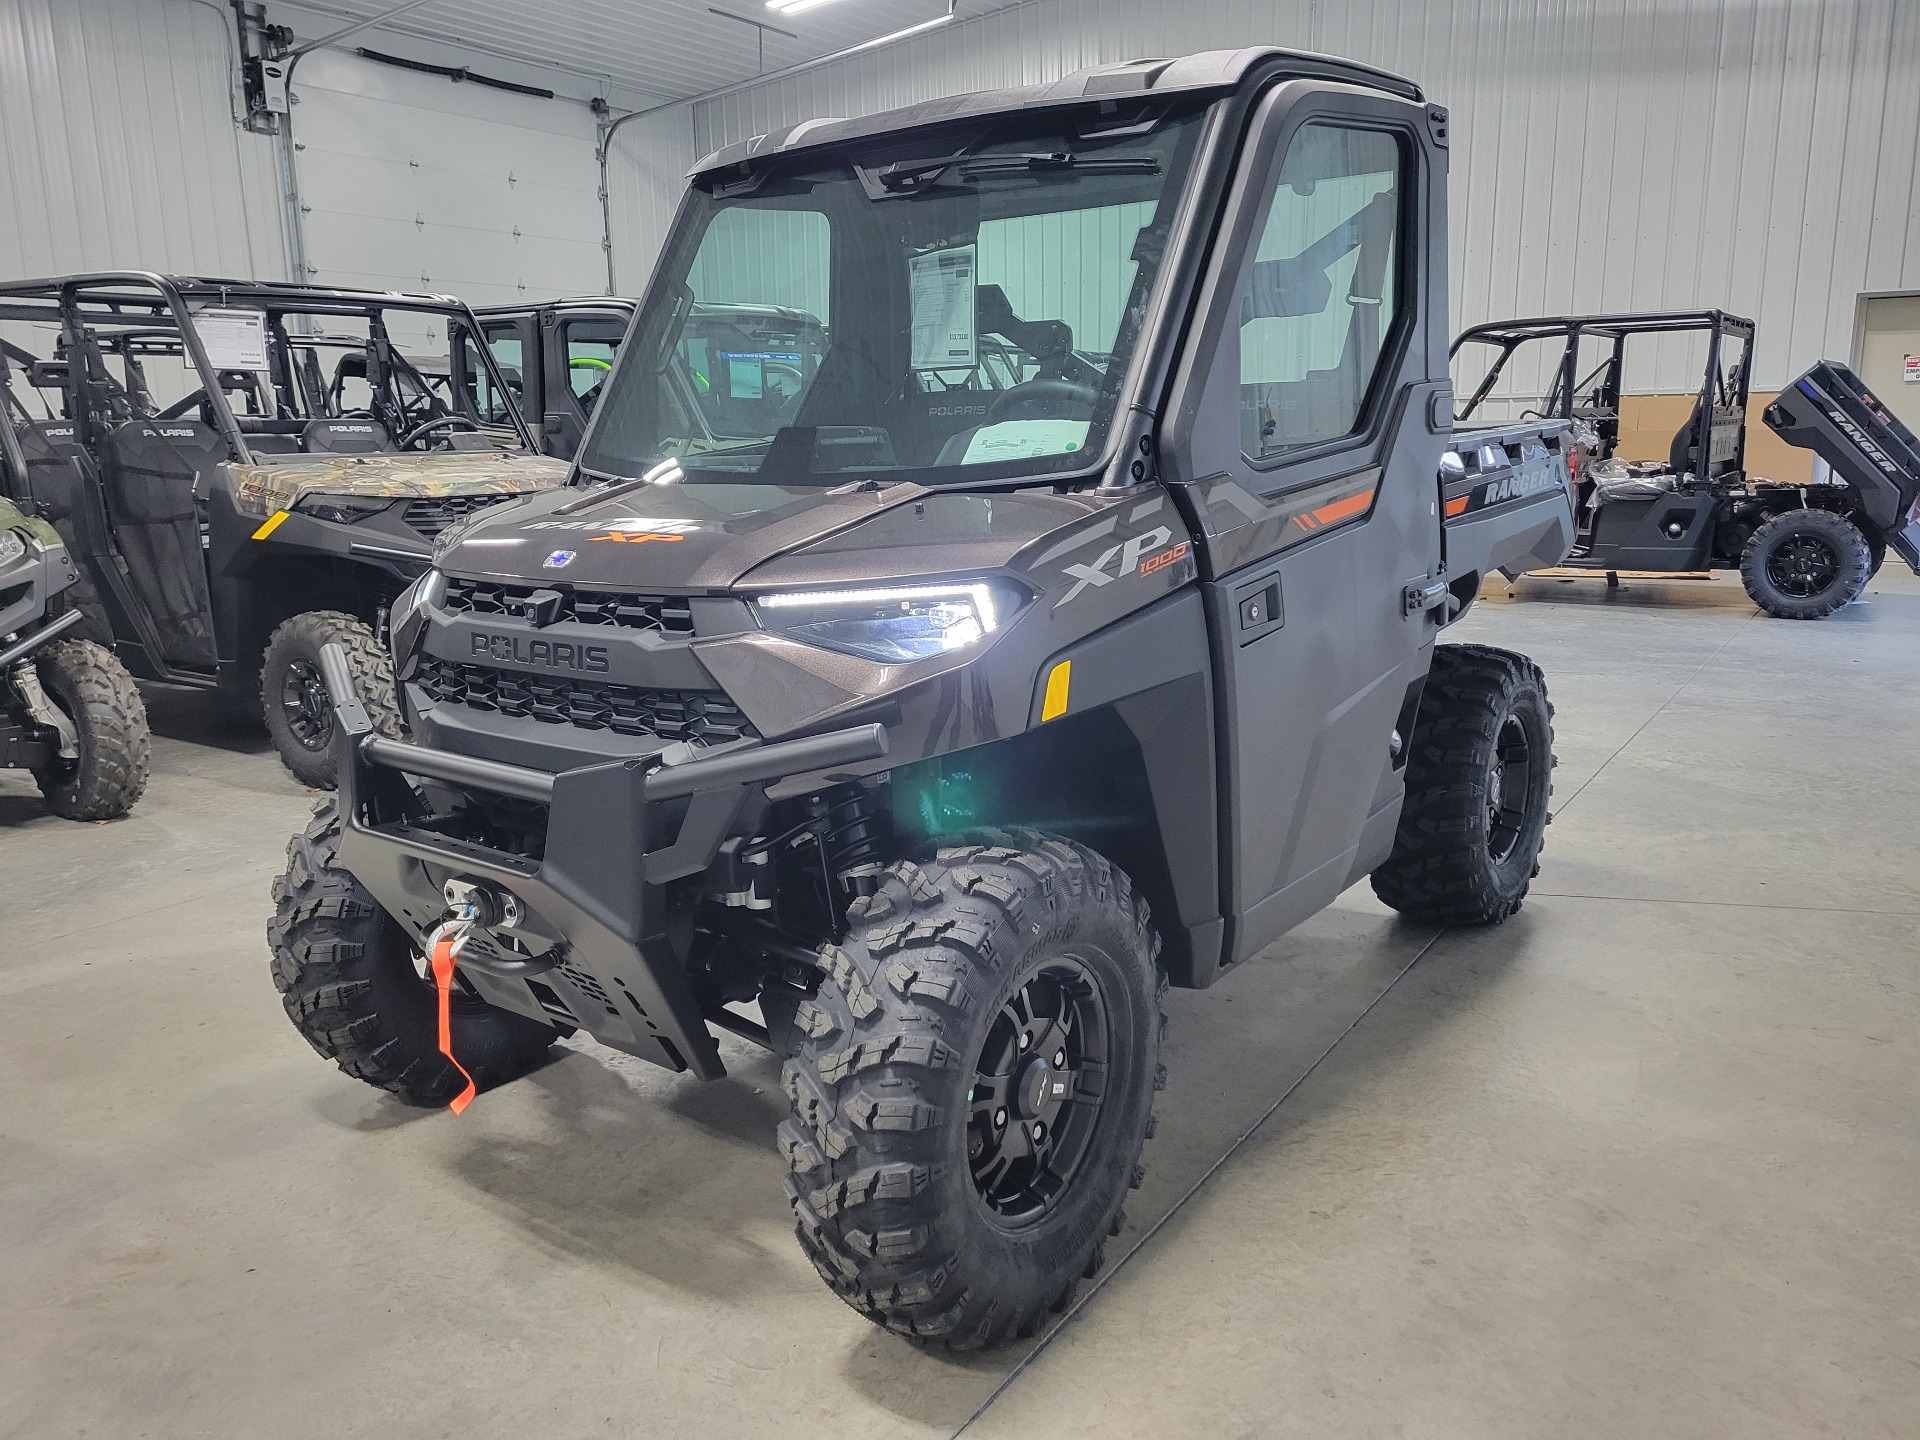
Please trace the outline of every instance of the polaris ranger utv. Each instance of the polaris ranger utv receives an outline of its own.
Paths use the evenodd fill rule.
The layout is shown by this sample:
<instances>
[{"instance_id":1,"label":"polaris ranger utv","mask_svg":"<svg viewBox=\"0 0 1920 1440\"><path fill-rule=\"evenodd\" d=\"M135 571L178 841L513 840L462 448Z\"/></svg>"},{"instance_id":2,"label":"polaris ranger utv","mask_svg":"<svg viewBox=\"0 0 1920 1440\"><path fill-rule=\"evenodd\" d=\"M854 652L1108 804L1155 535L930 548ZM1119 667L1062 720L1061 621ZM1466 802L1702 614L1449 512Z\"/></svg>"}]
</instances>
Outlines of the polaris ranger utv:
<instances>
[{"instance_id":1,"label":"polaris ranger utv","mask_svg":"<svg viewBox=\"0 0 1920 1440\"><path fill-rule=\"evenodd\" d=\"M394 609L392 643L412 740L376 734L358 713L338 654L325 657L341 698L341 788L293 843L267 934L287 1014L323 1057L414 1104L454 1103L524 1071L574 1030L673 1070L719 1079L723 1030L780 1053L793 1113L778 1133L800 1244L835 1292L872 1320L931 1344L977 1348L1030 1331L1099 1265L1155 1121L1164 984L1203 987L1368 876L1385 902L1430 924L1497 924L1522 904L1546 825L1553 736L1542 674L1522 655L1435 641L1491 571L1557 562L1574 526L1561 423L1452 435L1446 352L1446 117L1409 82L1342 60L1257 49L1126 65L851 121L819 121L726 149L700 164L565 490L465 523ZM705 344L703 311L740 304L815 317L823 351Z\"/></svg>"},{"instance_id":2,"label":"polaris ranger utv","mask_svg":"<svg viewBox=\"0 0 1920 1440\"><path fill-rule=\"evenodd\" d=\"M349 651L369 711L389 730L398 723L383 638L390 601L428 566L437 533L478 508L560 484L565 466L539 455L511 402L484 417L463 402L464 383L437 390L414 356L445 350L447 325L471 317L459 301L438 297L124 273L0 283L0 381L36 508L57 527L83 574L75 593L90 638L113 648L140 679L223 689L259 706L279 754L302 783L333 783L332 714L317 666L320 646L336 642ZM485 353L472 357L497 391L501 381Z\"/></svg>"},{"instance_id":3,"label":"polaris ranger utv","mask_svg":"<svg viewBox=\"0 0 1920 1440\"><path fill-rule=\"evenodd\" d=\"M111 653L74 634L84 618L67 600L79 576L55 527L34 513L24 485L25 463L10 426L0 424L0 767L30 770L52 812L70 820L102 820L125 816L143 793L148 775L150 740L145 709L132 679Z\"/></svg>"},{"instance_id":4,"label":"polaris ranger utv","mask_svg":"<svg viewBox=\"0 0 1920 1440\"><path fill-rule=\"evenodd\" d=\"M1460 412L1464 420L1498 408L1576 422L1582 435L1578 542L1564 566L1593 571L1695 572L1715 568L1737 569L1753 603L1776 618L1821 619L1855 600L1892 547L1920 574L1920 534L1913 508L1920 488L1920 455L1906 430L1845 367L1826 361L1795 381L1764 414L1767 424L1791 444L1814 449L1830 462L1832 481L1807 487L1749 476L1744 455L1753 321L1712 311L1541 318L1496 322L1467 329L1453 345L1462 376L1478 375ZM1627 462L1616 457L1629 354L1644 357L1658 341L1700 336L1705 364L1702 388L1663 461Z\"/></svg>"}]
</instances>

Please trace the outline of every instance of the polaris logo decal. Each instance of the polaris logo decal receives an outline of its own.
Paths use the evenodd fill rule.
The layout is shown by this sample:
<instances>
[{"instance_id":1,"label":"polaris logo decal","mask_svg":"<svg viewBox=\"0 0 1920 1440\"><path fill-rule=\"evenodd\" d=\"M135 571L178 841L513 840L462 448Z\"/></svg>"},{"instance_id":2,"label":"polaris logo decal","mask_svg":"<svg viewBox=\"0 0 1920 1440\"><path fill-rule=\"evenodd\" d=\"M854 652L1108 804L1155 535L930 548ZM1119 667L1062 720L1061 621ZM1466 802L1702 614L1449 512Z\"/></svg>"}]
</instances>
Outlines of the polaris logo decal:
<instances>
[{"instance_id":1,"label":"polaris logo decal","mask_svg":"<svg viewBox=\"0 0 1920 1440\"><path fill-rule=\"evenodd\" d=\"M1157 526L1148 531L1107 548L1092 565L1076 564L1063 567L1065 574L1074 577L1076 582L1058 604L1063 606L1072 602L1089 586L1103 587L1132 573L1140 567L1142 557L1167 545L1173 536L1165 526ZM1108 573L1107 568L1117 557L1119 562L1116 572Z\"/></svg>"},{"instance_id":2,"label":"polaris logo decal","mask_svg":"<svg viewBox=\"0 0 1920 1440\"><path fill-rule=\"evenodd\" d=\"M610 670L609 652L605 646L475 632L471 637L471 654L494 660L547 668L599 673Z\"/></svg>"},{"instance_id":3,"label":"polaris logo decal","mask_svg":"<svg viewBox=\"0 0 1920 1440\"><path fill-rule=\"evenodd\" d=\"M555 569L562 568L572 563L577 557L577 552L569 550L555 550L548 555L544 562L544 568Z\"/></svg>"}]
</instances>

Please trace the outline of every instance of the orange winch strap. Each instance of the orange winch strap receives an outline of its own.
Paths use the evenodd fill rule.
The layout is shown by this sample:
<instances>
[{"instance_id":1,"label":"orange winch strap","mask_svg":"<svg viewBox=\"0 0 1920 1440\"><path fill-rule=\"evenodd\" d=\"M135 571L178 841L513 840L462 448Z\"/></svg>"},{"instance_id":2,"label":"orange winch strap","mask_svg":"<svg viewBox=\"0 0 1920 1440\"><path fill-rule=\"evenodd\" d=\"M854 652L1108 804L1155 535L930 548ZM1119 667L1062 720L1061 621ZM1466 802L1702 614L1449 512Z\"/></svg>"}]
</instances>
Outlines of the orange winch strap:
<instances>
[{"instance_id":1,"label":"orange winch strap","mask_svg":"<svg viewBox=\"0 0 1920 1440\"><path fill-rule=\"evenodd\" d=\"M463 1111L476 1095L476 1087L472 1077L453 1055L450 1010L452 980L455 964L454 950L455 940L452 935L443 934L434 943L431 958L431 966L437 992L438 1020L438 1048L467 1082L465 1089L449 1102L449 1108L457 1115Z\"/></svg>"}]
</instances>

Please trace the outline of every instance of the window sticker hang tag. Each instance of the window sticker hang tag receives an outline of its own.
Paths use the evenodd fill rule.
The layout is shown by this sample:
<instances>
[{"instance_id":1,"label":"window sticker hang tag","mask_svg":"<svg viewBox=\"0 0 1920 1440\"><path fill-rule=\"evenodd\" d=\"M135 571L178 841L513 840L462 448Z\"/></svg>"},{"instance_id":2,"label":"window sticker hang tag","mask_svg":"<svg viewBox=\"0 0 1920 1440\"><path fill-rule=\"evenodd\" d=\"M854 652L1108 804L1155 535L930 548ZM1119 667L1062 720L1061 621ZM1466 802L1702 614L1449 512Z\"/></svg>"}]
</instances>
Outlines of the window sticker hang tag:
<instances>
[{"instance_id":1,"label":"window sticker hang tag","mask_svg":"<svg viewBox=\"0 0 1920 1440\"><path fill-rule=\"evenodd\" d=\"M261 311L245 309L205 308L194 313L193 322L210 364L217 370L261 371L268 367L265 315Z\"/></svg>"},{"instance_id":2,"label":"window sticker hang tag","mask_svg":"<svg viewBox=\"0 0 1920 1440\"><path fill-rule=\"evenodd\" d=\"M967 245L934 250L910 257L911 354L910 367L915 371L970 370L976 366L978 355L975 306L976 245Z\"/></svg>"}]
</instances>

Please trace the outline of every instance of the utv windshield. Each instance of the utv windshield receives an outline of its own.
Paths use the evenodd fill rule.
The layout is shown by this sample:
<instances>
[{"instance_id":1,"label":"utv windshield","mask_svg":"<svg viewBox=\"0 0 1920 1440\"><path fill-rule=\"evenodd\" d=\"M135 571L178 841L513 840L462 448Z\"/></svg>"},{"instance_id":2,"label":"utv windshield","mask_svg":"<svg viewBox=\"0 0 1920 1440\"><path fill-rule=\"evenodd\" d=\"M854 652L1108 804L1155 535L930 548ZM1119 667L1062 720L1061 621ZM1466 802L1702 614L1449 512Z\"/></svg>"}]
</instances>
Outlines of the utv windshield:
<instances>
[{"instance_id":1,"label":"utv windshield","mask_svg":"<svg viewBox=\"0 0 1920 1440\"><path fill-rule=\"evenodd\" d=\"M931 485L1082 470L1101 455L1187 175L1200 117L1195 113L1099 130L1089 111L1084 126L1058 113L968 132L896 137L879 148L808 160L729 189L723 180L693 191L599 412L581 461L585 475L806 485L893 474Z\"/></svg>"}]
</instances>

